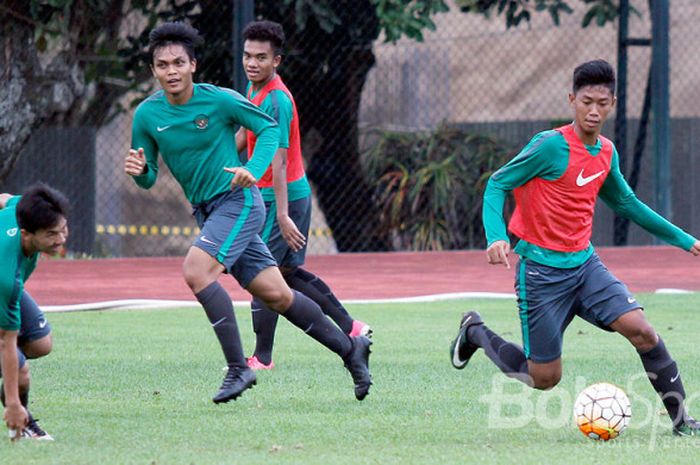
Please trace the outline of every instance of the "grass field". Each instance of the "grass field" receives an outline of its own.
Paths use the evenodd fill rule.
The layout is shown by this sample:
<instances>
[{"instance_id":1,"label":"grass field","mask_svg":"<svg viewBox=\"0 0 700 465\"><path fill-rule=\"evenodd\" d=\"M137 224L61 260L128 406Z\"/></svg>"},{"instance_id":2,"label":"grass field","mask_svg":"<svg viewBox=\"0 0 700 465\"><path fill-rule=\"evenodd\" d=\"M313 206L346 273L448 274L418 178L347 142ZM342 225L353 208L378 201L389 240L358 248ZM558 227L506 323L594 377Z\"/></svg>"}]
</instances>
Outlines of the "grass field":
<instances>
[{"instance_id":1,"label":"grass field","mask_svg":"<svg viewBox=\"0 0 700 465\"><path fill-rule=\"evenodd\" d=\"M448 348L463 310L477 307L493 330L521 342L513 300L477 300L420 304L356 305L349 308L355 316L371 323L376 332L371 363L375 385L363 403L354 399L351 379L339 360L283 320L278 331L275 359L277 369L258 375L258 385L237 401L219 407L210 402L224 374L222 356L206 318L196 309L70 313L49 315L54 328L55 347L51 356L33 362L32 412L57 440L51 443L0 441L1 464L104 464L127 465L300 463L305 464L591 464L697 464L699 440L672 437L668 418L660 415L656 395L644 377L637 354L625 340L575 320L565 338L564 377L559 387L547 393L523 389L500 374L481 352L464 371L456 371L449 363ZM697 335L700 331L700 294L671 296L639 295L650 319L680 365L695 414L700 416L700 369L697 362ZM630 428L611 443L597 443L582 436L571 422L571 405L578 390L595 381L610 381L623 387L631 398L633 415ZM253 340L248 309L240 308L237 313L246 349L252 350Z\"/></svg>"}]
</instances>

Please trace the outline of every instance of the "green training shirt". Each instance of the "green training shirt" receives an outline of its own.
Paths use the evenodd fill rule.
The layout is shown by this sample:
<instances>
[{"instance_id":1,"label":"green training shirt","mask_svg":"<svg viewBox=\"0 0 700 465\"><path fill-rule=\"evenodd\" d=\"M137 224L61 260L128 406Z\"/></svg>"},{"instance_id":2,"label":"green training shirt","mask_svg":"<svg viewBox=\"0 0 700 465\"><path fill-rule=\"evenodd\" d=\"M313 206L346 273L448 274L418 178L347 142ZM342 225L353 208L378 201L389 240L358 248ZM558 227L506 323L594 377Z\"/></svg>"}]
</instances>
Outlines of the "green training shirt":
<instances>
[{"instance_id":1,"label":"green training shirt","mask_svg":"<svg viewBox=\"0 0 700 465\"><path fill-rule=\"evenodd\" d=\"M271 91L261 103L260 109L273 118L278 124L280 131L279 148L289 149L290 128L293 117L293 107L292 102L288 95L282 90L275 89ZM294 201L311 195L311 187L305 174L302 178L287 184L288 194L288 201ZM274 190L273 187L260 188L265 202L275 202ZM254 89L251 94L251 100L257 93ZM250 91L251 84L249 81L247 91Z\"/></svg>"},{"instance_id":2,"label":"green training shirt","mask_svg":"<svg viewBox=\"0 0 700 465\"><path fill-rule=\"evenodd\" d=\"M237 92L209 84L194 84L193 96L187 103L180 105L171 105L162 90L155 93L139 105L135 113L132 128L132 149L144 148L148 168L143 175L133 177L135 181L141 188L149 189L155 182L158 174L158 152L162 156L165 163L181 186L188 200L194 204L204 202L229 189L233 174L223 171L224 167L244 166L257 180L264 174L278 148L279 130L275 121ZM235 129L238 124L254 132L258 140L255 149L255 156L243 166L236 152Z\"/></svg>"},{"instance_id":3,"label":"green training shirt","mask_svg":"<svg viewBox=\"0 0 700 465\"><path fill-rule=\"evenodd\" d=\"M20 306L20 300L24 288L24 284L35 268L40 254L36 253L30 257L25 257L21 245L21 235L16 216L16 206L19 201L20 197L16 195L7 201L5 208L0 209L0 256L2 260L0 264L0 329L11 331L18 331L21 325Z\"/></svg>"},{"instance_id":4,"label":"green training shirt","mask_svg":"<svg viewBox=\"0 0 700 465\"><path fill-rule=\"evenodd\" d=\"M568 166L569 146L563 135L556 130L549 130L538 134L509 162L493 174L489 180L484 194L483 209L483 220L488 245L499 240L509 241L503 214L504 205L508 193L532 179L538 177L548 180L556 180L564 174ZM634 222L652 234L670 244L686 250L691 248L696 239L658 214L637 198L620 171L618 153L613 146L613 155L610 172L599 193L599 197L613 210L620 215ZM578 252L560 252L540 247L520 239L513 250L520 256L548 266L563 268L573 268L585 262L594 252L592 244ZM585 146L591 156L597 156L600 152L602 145L599 139L594 146Z\"/></svg>"}]
</instances>

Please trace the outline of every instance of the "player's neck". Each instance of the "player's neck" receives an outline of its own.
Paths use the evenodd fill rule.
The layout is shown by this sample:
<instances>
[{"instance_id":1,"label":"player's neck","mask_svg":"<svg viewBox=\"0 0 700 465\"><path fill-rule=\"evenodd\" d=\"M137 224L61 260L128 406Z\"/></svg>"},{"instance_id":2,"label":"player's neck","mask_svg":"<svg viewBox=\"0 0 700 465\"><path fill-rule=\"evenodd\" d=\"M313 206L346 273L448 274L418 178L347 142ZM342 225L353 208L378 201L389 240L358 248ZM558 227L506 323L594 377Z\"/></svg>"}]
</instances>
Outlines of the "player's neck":
<instances>
[{"instance_id":1,"label":"player's neck","mask_svg":"<svg viewBox=\"0 0 700 465\"><path fill-rule=\"evenodd\" d=\"M36 254L37 250L33 246L31 241L29 237L28 238L25 234L21 234L20 240L22 252L25 257L30 257Z\"/></svg>"},{"instance_id":2,"label":"player's neck","mask_svg":"<svg viewBox=\"0 0 700 465\"><path fill-rule=\"evenodd\" d=\"M166 93L166 97L168 101L171 105L183 105L187 103L192 97L194 92L194 85L192 84L181 92L175 93Z\"/></svg>"},{"instance_id":3,"label":"player's neck","mask_svg":"<svg viewBox=\"0 0 700 465\"><path fill-rule=\"evenodd\" d=\"M599 134L600 136L600 131L590 132L584 132L578 124L574 124L574 130L576 134L583 144L588 146L592 146L596 144L598 140Z\"/></svg>"},{"instance_id":4,"label":"player's neck","mask_svg":"<svg viewBox=\"0 0 700 465\"><path fill-rule=\"evenodd\" d=\"M277 76L276 72L274 70L271 75L266 79L263 81L257 82L253 82L252 85L253 90L256 92L260 91L263 88Z\"/></svg>"}]
</instances>

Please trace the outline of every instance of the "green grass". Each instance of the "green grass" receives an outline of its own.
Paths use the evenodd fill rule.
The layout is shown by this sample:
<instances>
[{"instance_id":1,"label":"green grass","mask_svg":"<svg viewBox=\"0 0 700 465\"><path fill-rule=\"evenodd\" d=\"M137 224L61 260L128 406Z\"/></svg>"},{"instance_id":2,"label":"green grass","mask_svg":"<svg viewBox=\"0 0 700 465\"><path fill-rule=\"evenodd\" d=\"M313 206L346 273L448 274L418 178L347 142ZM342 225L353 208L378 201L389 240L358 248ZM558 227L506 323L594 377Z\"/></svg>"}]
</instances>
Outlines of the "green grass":
<instances>
[{"instance_id":1,"label":"green grass","mask_svg":"<svg viewBox=\"0 0 700 465\"><path fill-rule=\"evenodd\" d=\"M0 441L2 464L141 464L145 465L294 463L305 464L485 464L696 463L699 440L672 437L668 418L659 414L656 396L644 378L637 354L624 339L575 320L565 337L563 380L558 388L547 393L523 389L506 378L479 352L464 372L452 369L447 352L463 310L478 308L491 328L520 343L519 327L513 300L478 300L424 304L351 305L351 314L372 324L376 332L371 363L375 384L365 402L355 401L350 377L338 359L283 320L279 326L275 356L276 370L259 374L258 385L237 401L216 407L210 400L222 378L224 364L215 338L202 311L191 309L51 314L55 344L52 355L32 362L32 411L57 441L50 443ZM679 363L694 412L700 416L700 370L697 363L696 335L700 332L700 294L672 296L639 295L648 316ZM622 386L632 398L632 425L619 439L599 444L582 436L570 421L571 399L585 384L605 380ZM248 310L238 309L239 324L248 353L254 345ZM488 419L496 413L497 400L502 404L501 420L510 418L503 427Z\"/></svg>"}]
</instances>

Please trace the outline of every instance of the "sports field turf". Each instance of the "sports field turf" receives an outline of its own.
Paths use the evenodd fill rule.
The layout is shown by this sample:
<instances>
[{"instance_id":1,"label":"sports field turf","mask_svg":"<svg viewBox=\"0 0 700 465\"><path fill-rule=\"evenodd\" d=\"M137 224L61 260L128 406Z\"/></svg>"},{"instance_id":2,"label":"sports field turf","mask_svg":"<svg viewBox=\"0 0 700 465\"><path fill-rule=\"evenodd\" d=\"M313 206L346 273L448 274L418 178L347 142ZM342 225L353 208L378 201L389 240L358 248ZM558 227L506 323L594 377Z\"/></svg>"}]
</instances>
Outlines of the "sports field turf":
<instances>
[{"instance_id":1,"label":"sports field turf","mask_svg":"<svg viewBox=\"0 0 700 465\"><path fill-rule=\"evenodd\" d=\"M0 464L127 465L300 463L305 464L592 464L696 464L700 439L672 437L668 418L659 414L660 407L633 348L619 336L606 333L577 320L566 332L563 381L553 392L524 391L519 384L506 380L480 351L464 371L454 370L449 363L448 348L463 310L477 307L489 325L509 339L521 340L514 300L469 300L436 303L351 305L351 314L372 324L375 334L371 363L375 384L364 403L354 400L351 378L337 358L284 321L280 321L275 354L276 370L258 375L258 385L237 401L217 406L210 401L223 377L223 358L204 314L194 309L68 313L48 315L54 328L54 353L32 363L33 383L30 406L43 427L57 439L52 443L0 441ZM680 366L693 413L700 416L700 368L697 362L697 335L700 331L700 294L667 296L637 295ZM630 428L617 440L599 444L582 436L573 425L570 414L574 395L587 384L604 380L620 385L631 397L633 414ZM248 353L254 345L248 309L238 308L237 315Z\"/></svg>"}]
</instances>

